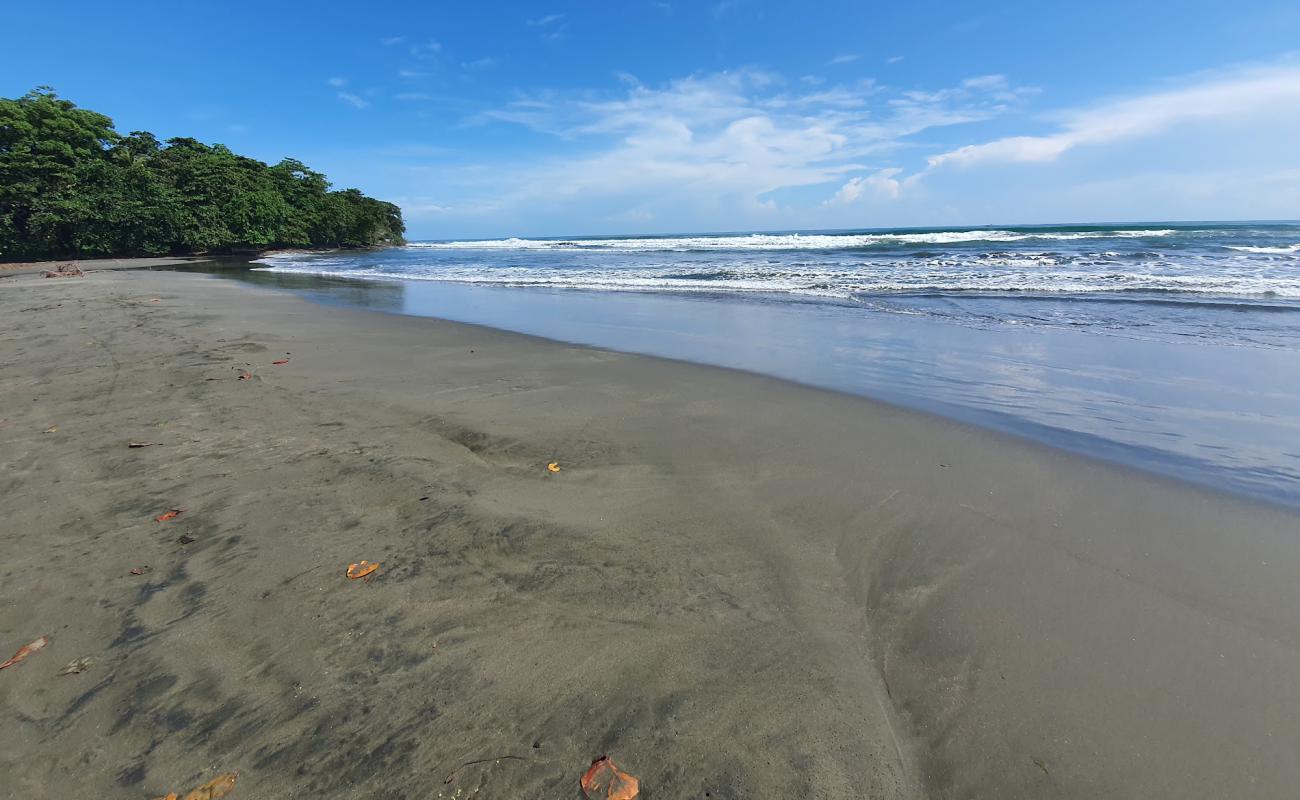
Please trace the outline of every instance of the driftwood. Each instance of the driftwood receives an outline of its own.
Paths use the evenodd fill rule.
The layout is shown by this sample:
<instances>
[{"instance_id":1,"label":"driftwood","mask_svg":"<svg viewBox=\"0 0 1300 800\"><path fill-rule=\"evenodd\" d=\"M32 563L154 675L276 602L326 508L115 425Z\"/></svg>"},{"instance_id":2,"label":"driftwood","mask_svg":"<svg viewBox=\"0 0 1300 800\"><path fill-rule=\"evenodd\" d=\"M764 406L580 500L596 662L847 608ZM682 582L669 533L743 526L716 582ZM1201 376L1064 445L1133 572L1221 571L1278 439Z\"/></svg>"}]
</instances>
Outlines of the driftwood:
<instances>
[{"instance_id":1,"label":"driftwood","mask_svg":"<svg viewBox=\"0 0 1300 800\"><path fill-rule=\"evenodd\" d=\"M85 273L81 268L74 263L70 262L68 263L59 265L55 270L47 270L42 273L42 277L49 278L83 277Z\"/></svg>"}]
</instances>

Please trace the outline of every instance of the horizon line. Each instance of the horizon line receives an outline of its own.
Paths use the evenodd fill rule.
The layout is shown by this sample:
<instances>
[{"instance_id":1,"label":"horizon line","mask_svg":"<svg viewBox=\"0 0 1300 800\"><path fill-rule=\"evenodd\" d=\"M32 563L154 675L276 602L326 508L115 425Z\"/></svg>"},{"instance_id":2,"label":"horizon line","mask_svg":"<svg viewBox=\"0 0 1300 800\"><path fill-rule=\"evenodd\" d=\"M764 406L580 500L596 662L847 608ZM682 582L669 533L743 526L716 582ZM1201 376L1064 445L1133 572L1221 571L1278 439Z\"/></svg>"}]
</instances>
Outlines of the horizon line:
<instances>
[{"instance_id":1,"label":"horizon line","mask_svg":"<svg viewBox=\"0 0 1300 800\"><path fill-rule=\"evenodd\" d=\"M709 237L741 235L781 235L870 233L883 232L934 232L1060 228L1106 227L1116 229L1155 225L1174 227L1259 224L1276 225L1300 225L1300 218L1294 219L1220 219L1174 220L1148 219L1125 221L1110 220L1081 222L1019 223L993 223L958 225L935 225L829 228L743 229L702 231L634 232L600 234L596 233L555 235L515 235L423 238L410 240L419 242L490 241L513 239L538 241L547 240L618 238Z\"/></svg>"}]
</instances>

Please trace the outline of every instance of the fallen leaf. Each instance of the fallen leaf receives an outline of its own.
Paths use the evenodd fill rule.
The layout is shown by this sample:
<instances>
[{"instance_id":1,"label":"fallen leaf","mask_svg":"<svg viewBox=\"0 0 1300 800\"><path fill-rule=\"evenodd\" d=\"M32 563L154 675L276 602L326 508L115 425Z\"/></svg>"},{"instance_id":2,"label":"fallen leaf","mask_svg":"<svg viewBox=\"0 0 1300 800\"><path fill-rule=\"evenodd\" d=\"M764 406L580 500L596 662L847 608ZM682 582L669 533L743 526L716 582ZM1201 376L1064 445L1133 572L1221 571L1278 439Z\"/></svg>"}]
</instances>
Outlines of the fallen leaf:
<instances>
[{"instance_id":1,"label":"fallen leaf","mask_svg":"<svg viewBox=\"0 0 1300 800\"><path fill-rule=\"evenodd\" d=\"M552 473L557 473L561 471L561 468L558 462L550 462L547 466L548 471Z\"/></svg>"},{"instance_id":2,"label":"fallen leaf","mask_svg":"<svg viewBox=\"0 0 1300 800\"><path fill-rule=\"evenodd\" d=\"M183 799L173 792L158 800L217 800L233 791L237 778L237 773L228 773L219 776L196 788L185 795Z\"/></svg>"},{"instance_id":3,"label":"fallen leaf","mask_svg":"<svg viewBox=\"0 0 1300 800\"><path fill-rule=\"evenodd\" d=\"M58 429L57 426L51 426L42 432L46 434L51 434L57 432Z\"/></svg>"},{"instance_id":4,"label":"fallen leaf","mask_svg":"<svg viewBox=\"0 0 1300 800\"><path fill-rule=\"evenodd\" d=\"M80 657L66 665L58 674L63 675L79 674L87 670L93 664L93 659L89 657Z\"/></svg>"},{"instance_id":5,"label":"fallen leaf","mask_svg":"<svg viewBox=\"0 0 1300 800\"><path fill-rule=\"evenodd\" d=\"M48 636L41 636L40 638L22 647L10 658L6 661L0 664L0 670L19 663L31 654L43 648L48 645L50 640Z\"/></svg>"},{"instance_id":6,"label":"fallen leaf","mask_svg":"<svg viewBox=\"0 0 1300 800\"><path fill-rule=\"evenodd\" d=\"M135 442L133 441L128 443L128 448L140 448L152 446L156 444L151 442Z\"/></svg>"},{"instance_id":7,"label":"fallen leaf","mask_svg":"<svg viewBox=\"0 0 1300 800\"><path fill-rule=\"evenodd\" d=\"M187 534L183 534L178 537L176 541L183 545L187 545L192 543L196 541L195 538Z\"/></svg>"},{"instance_id":8,"label":"fallen leaf","mask_svg":"<svg viewBox=\"0 0 1300 800\"><path fill-rule=\"evenodd\" d=\"M250 372L246 371L241 371L241 374L239 375L237 380L243 381L247 380L251 380L253 376Z\"/></svg>"},{"instance_id":9,"label":"fallen leaf","mask_svg":"<svg viewBox=\"0 0 1300 800\"><path fill-rule=\"evenodd\" d=\"M639 783L638 779L618 769L607 755L603 755L594 761L581 779L581 787L588 800L633 800L639 795Z\"/></svg>"},{"instance_id":10,"label":"fallen leaf","mask_svg":"<svg viewBox=\"0 0 1300 800\"><path fill-rule=\"evenodd\" d=\"M129 572L132 575L143 575L152 570L148 565L140 567L131 568Z\"/></svg>"},{"instance_id":11,"label":"fallen leaf","mask_svg":"<svg viewBox=\"0 0 1300 800\"><path fill-rule=\"evenodd\" d=\"M276 360L271 363L274 365L283 365L289 363L290 359L286 358L282 359Z\"/></svg>"},{"instance_id":12,"label":"fallen leaf","mask_svg":"<svg viewBox=\"0 0 1300 800\"><path fill-rule=\"evenodd\" d=\"M161 302L161 298L150 298L149 302Z\"/></svg>"},{"instance_id":13,"label":"fallen leaf","mask_svg":"<svg viewBox=\"0 0 1300 800\"><path fill-rule=\"evenodd\" d=\"M358 563L354 563L349 565L346 571L346 576L350 579L357 579L366 577L377 570L380 566L379 562L370 562L363 560Z\"/></svg>"},{"instance_id":14,"label":"fallen leaf","mask_svg":"<svg viewBox=\"0 0 1300 800\"><path fill-rule=\"evenodd\" d=\"M174 519L186 511L188 509L182 508L176 508L165 512L155 518L157 522L165 522Z\"/></svg>"}]
</instances>

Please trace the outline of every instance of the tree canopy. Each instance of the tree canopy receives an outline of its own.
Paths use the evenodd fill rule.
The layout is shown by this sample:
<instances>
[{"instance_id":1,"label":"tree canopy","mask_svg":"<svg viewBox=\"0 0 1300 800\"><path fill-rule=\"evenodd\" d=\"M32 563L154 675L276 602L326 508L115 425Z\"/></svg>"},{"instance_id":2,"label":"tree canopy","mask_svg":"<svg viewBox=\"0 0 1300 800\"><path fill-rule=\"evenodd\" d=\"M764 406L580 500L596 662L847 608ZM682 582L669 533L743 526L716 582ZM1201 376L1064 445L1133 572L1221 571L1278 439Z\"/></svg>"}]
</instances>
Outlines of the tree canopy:
<instances>
[{"instance_id":1,"label":"tree canopy","mask_svg":"<svg viewBox=\"0 0 1300 800\"><path fill-rule=\"evenodd\" d=\"M163 143L148 131L119 135L109 117L80 107L42 86L17 99L0 98L0 260L175 254L281 247L362 247L401 243L405 227L399 206L367 197L355 188L332 192L325 176L288 157L273 165L235 154L223 144L207 145L192 138L172 138Z\"/></svg>"}]
</instances>

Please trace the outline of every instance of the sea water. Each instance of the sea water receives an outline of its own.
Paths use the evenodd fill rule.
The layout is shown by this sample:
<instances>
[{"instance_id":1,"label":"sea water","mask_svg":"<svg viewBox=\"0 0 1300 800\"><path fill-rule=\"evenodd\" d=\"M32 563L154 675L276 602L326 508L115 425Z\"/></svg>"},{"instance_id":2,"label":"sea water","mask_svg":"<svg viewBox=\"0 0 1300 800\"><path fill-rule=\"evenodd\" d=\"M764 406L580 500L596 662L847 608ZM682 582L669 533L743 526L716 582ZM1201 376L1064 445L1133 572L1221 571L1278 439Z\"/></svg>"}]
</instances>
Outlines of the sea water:
<instances>
[{"instance_id":1,"label":"sea water","mask_svg":"<svg viewBox=\"0 0 1300 800\"><path fill-rule=\"evenodd\" d=\"M1040 226L939 230L879 230L412 242L403 248L339 253L291 253L266 256L246 278L299 289L320 300L482 324L574 342L739 368L905 404L1215 486L1300 505L1300 223L1166 224Z\"/></svg>"}]
</instances>

